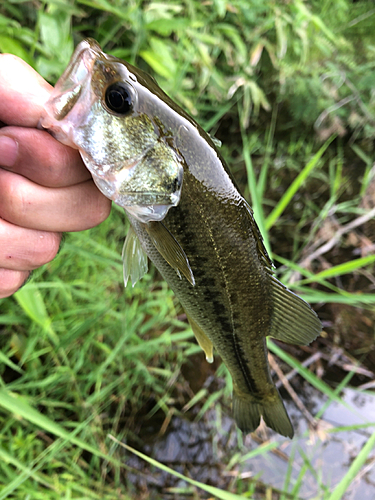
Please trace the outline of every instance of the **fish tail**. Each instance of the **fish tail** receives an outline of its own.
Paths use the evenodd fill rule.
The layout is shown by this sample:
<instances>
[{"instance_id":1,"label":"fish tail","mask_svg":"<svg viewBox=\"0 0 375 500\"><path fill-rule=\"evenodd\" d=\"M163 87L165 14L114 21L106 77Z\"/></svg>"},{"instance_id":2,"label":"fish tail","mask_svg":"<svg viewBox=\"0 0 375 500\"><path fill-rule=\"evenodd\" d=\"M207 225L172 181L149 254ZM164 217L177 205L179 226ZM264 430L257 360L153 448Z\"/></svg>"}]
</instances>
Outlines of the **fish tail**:
<instances>
[{"instance_id":1,"label":"fish tail","mask_svg":"<svg viewBox=\"0 0 375 500\"><path fill-rule=\"evenodd\" d=\"M282 400L276 388L274 392L270 397L257 400L253 397L249 395L242 395L234 392L233 397L233 412L236 423L242 432L247 433L253 432L259 425L262 416L266 425L278 433L286 437L292 438L294 434L294 430Z\"/></svg>"}]
</instances>

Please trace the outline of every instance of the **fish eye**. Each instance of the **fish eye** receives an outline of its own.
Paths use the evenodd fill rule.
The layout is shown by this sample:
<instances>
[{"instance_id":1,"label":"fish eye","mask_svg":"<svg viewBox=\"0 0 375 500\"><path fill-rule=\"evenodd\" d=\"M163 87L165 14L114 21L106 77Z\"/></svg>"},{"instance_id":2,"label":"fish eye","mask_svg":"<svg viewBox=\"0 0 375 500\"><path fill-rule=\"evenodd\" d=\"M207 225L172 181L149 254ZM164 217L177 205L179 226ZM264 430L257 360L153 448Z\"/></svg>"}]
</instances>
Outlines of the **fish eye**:
<instances>
[{"instance_id":1,"label":"fish eye","mask_svg":"<svg viewBox=\"0 0 375 500\"><path fill-rule=\"evenodd\" d=\"M133 101L131 93L128 87L124 84L120 82L116 82L111 85L106 89L105 96L105 102L108 109L118 114L125 115L129 113L132 109L133 105Z\"/></svg>"}]
</instances>

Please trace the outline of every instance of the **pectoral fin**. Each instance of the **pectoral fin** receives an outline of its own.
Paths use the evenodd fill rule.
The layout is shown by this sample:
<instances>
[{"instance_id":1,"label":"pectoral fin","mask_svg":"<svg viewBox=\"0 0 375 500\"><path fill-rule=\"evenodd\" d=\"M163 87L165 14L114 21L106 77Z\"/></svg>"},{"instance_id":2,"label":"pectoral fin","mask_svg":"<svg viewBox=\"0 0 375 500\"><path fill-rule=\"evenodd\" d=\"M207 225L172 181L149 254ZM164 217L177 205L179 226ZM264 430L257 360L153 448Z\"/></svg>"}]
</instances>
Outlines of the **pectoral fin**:
<instances>
[{"instance_id":1,"label":"pectoral fin","mask_svg":"<svg viewBox=\"0 0 375 500\"><path fill-rule=\"evenodd\" d=\"M163 257L177 273L181 278L181 272L194 287L195 281L187 256L178 242L165 226L162 222L150 222L145 227L147 232L156 248Z\"/></svg>"},{"instance_id":2,"label":"pectoral fin","mask_svg":"<svg viewBox=\"0 0 375 500\"><path fill-rule=\"evenodd\" d=\"M306 345L313 341L320 333L322 329L321 323L315 311L301 298L293 293L274 277L270 276L272 287L272 296L274 307L272 318L270 336L281 341L298 345Z\"/></svg>"},{"instance_id":3,"label":"pectoral fin","mask_svg":"<svg viewBox=\"0 0 375 500\"><path fill-rule=\"evenodd\" d=\"M214 359L213 356L213 345L212 343L203 331L191 317L187 313L187 317L190 325L197 340L199 345L205 353L207 362L212 363Z\"/></svg>"},{"instance_id":4,"label":"pectoral fin","mask_svg":"<svg viewBox=\"0 0 375 500\"><path fill-rule=\"evenodd\" d=\"M131 226L125 240L122 253L124 284L126 285L130 276L132 286L148 272L148 265L147 256L142 247L139 240Z\"/></svg>"}]
</instances>

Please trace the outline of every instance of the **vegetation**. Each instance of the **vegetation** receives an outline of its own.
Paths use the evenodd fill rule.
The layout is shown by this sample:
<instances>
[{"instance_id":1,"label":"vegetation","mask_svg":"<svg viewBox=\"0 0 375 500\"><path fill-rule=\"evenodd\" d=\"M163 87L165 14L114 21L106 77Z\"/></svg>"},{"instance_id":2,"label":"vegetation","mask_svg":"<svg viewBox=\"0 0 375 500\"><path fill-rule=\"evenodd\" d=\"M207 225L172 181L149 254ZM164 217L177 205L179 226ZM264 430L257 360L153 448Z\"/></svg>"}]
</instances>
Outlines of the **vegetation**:
<instances>
[{"instance_id":1,"label":"vegetation","mask_svg":"<svg viewBox=\"0 0 375 500\"><path fill-rule=\"evenodd\" d=\"M373 239L375 235L373 140L375 123L374 76L375 34L373 28L375 12L372 1L320 0L277 2L273 0L173 0L166 2L131 0L4 0L0 6L0 51L18 54L53 84L63 71L77 42L88 35L98 40L103 49L152 73L164 90L223 142L222 151L246 197L250 200L268 248L272 250L279 278L316 307L326 331L312 346L300 349L269 342L270 351L281 360L271 365L307 418L311 439L322 440L357 428L365 433L367 442L340 478L324 476L325 463L319 471L301 445L289 446L262 433L245 439L225 422L230 410L231 386L223 365L215 364L217 382L213 382L181 308L154 268L133 288L122 284L121 246L128 226L122 211L115 206L108 221L89 231L67 235L60 253L53 262L34 273L34 278L12 298L0 300L1 349L0 360L0 499L55 499L206 498L214 498L320 499L339 500L374 459L375 421L326 427L319 419L335 401L348 408L341 391L351 385L364 398L373 386L375 312ZM144 479L144 473L157 476L158 462L144 454L151 466L135 472L131 454L122 447L147 450L146 440L155 432L161 441L174 421L182 422L188 414L192 426L202 421L222 465L214 487L198 483L188 463L182 471L191 484L177 480L170 489ZM275 488L271 475L255 476L244 473L260 455L266 464L275 453L286 459L287 469L282 487ZM323 396L313 418L301 404L302 391L292 392L303 380ZM303 489L306 475L310 473L314 484L310 494ZM283 373L290 367L300 375L286 381ZM221 456L217 439L227 439ZM302 460L294 473L297 450Z\"/></svg>"}]
</instances>

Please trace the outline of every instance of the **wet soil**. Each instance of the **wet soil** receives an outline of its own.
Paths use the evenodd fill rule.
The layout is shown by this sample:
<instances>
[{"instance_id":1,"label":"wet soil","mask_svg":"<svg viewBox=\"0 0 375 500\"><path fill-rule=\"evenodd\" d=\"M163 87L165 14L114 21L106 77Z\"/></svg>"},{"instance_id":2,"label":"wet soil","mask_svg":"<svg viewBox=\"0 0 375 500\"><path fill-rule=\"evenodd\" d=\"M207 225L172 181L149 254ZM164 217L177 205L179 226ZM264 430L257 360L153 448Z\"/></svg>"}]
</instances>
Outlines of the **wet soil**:
<instances>
[{"instance_id":1,"label":"wet soil","mask_svg":"<svg viewBox=\"0 0 375 500\"><path fill-rule=\"evenodd\" d=\"M238 494L248 491L250 487L254 488L253 499L279 499L281 490L291 492L295 483L303 477L299 491L299 498L308 500L316 497L325 489L330 489L337 485L375 428L375 378L373 372L363 364L358 365L355 358L341 347L335 347L330 339L324 337L299 352L302 363L334 388L352 371L351 386L344 389L340 394L345 403L327 402L328 398L292 372L288 377L300 400L311 415L315 415L323 408L323 413L316 426L312 426L299 410L279 383L280 389L296 432L293 440L285 439L262 426L256 432L243 438L233 422L229 407L212 408L199 420L195 420L199 408L193 408L184 415L174 415L166 427L164 416L160 415L141 427L139 437L143 444L137 443L135 447L154 459L191 478ZM124 461L135 470L127 476L136 498L163 499L213 498L207 494L187 484L181 480L146 464L126 451ZM225 382L213 377L213 368L205 362L203 356L196 355L182 369L183 376L195 393L204 386L212 392ZM375 450L364 468L352 484L342 500L373 500L375 496ZM250 459L243 459L250 452L271 441L278 443L276 448L265 453L258 453ZM290 353L295 355L299 348L288 346ZM289 485L285 485L285 478L290 475ZM357 310L351 318L357 321ZM343 428L334 432L329 430L336 427ZM369 346L373 339L366 337ZM282 366L286 374L289 368Z\"/></svg>"}]
</instances>

